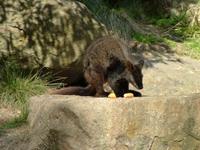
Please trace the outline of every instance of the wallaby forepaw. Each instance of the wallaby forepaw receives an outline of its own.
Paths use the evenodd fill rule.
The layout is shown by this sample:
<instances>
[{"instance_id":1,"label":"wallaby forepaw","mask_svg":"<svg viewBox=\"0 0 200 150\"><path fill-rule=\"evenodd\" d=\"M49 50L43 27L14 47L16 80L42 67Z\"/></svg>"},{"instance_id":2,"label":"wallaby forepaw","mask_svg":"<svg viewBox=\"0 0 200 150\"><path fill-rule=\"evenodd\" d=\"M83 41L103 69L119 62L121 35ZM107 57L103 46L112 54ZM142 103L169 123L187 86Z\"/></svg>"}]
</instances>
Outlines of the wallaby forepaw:
<instances>
[{"instance_id":1,"label":"wallaby forepaw","mask_svg":"<svg viewBox=\"0 0 200 150\"><path fill-rule=\"evenodd\" d=\"M130 98L134 97L134 94L132 93L126 93L122 96L125 98Z\"/></svg>"},{"instance_id":2,"label":"wallaby forepaw","mask_svg":"<svg viewBox=\"0 0 200 150\"><path fill-rule=\"evenodd\" d=\"M109 94L108 97L109 98L116 98L116 96L114 92L113 92Z\"/></svg>"}]
</instances>

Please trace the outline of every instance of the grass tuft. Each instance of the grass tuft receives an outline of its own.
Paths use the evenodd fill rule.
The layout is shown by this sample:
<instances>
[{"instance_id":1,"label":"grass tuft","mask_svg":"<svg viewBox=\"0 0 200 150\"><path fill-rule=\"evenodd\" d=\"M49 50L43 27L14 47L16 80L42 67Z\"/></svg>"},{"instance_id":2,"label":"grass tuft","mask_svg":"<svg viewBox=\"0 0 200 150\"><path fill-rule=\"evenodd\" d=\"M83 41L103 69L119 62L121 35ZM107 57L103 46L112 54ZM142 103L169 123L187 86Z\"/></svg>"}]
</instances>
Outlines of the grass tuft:
<instances>
[{"instance_id":1,"label":"grass tuft","mask_svg":"<svg viewBox=\"0 0 200 150\"><path fill-rule=\"evenodd\" d=\"M21 111L21 113L18 117L11 120L10 120L2 125L0 125L0 129L13 128L25 123L28 115L28 110L27 105L28 107L28 101L30 97L36 95L41 94L45 92L47 88L46 85L46 81L41 79L39 75L39 73L32 74L32 72L27 73L22 71L19 66L16 65L16 63L7 61L2 63L1 63L0 67L3 68L0 71L0 102L6 105L10 105L17 108Z\"/></svg>"}]
</instances>

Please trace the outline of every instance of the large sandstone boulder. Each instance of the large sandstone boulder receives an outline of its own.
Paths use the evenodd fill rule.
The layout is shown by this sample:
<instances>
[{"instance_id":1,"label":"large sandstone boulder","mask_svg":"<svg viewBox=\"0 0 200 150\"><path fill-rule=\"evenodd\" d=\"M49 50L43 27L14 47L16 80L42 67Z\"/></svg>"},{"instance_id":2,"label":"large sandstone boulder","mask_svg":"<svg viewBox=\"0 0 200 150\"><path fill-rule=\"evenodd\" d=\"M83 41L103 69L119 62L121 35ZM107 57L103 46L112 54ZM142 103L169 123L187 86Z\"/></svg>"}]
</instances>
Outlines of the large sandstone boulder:
<instances>
[{"instance_id":1,"label":"large sandstone boulder","mask_svg":"<svg viewBox=\"0 0 200 150\"><path fill-rule=\"evenodd\" d=\"M56 70L57 73L67 69L70 73L72 78L74 78L73 72L76 72L75 77L80 74L82 55L90 43L97 38L107 34L105 26L98 22L86 7L85 5L77 1L61 0L34 0L30 1L24 0L4 0L0 2L0 58L13 56L24 68L35 68L42 67Z\"/></svg>"},{"instance_id":2,"label":"large sandstone boulder","mask_svg":"<svg viewBox=\"0 0 200 150\"><path fill-rule=\"evenodd\" d=\"M85 150L187 150L200 149L200 95L168 97L149 97L125 99L119 98L115 100L106 98L79 97L77 96L54 96L45 95L32 98L30 105L31 110L29 115L30 135L30 140L29 149L41 149L80 150L80 149Z\"/></svg>"}]
</instances>

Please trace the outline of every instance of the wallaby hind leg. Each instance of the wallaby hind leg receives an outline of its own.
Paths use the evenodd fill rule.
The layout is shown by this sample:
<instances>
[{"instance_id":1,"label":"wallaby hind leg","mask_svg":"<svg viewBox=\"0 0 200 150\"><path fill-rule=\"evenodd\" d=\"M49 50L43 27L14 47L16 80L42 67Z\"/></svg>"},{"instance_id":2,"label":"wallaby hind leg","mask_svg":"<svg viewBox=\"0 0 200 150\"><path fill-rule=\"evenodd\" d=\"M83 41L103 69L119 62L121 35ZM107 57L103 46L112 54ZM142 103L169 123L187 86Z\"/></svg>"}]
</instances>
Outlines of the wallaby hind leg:
<instances>
[{"instance_id":1,"label":"wallaby hind leg","mask_svg":"<svg viewBox=\"0 0 200 150\"><path fill-rule=\"evenodd\" d=\"M128 81L124 79L114 80L112 78L108 78L108 82L114 92L115 93L117 97L123 97L123 95L129 91L128 88L129 90Z\"/></svg>"},{"instance_id":2,"label":"wallaby hind leg","mask_svg":"<svg viewBox=\"0 0 200 150\"><path fill-rule=\"evenodd\" d=\"M86 69L84 76L85 74L85 78L89 84L91 84L96 90L96 94L95 96L99 97L103 96L103 97L108 95L109 94L105 92L103 88L104 81L104 77L103 72L98 72L94 70L96 69L87 68L89 69Z\"/></svg>"}]
</instances>

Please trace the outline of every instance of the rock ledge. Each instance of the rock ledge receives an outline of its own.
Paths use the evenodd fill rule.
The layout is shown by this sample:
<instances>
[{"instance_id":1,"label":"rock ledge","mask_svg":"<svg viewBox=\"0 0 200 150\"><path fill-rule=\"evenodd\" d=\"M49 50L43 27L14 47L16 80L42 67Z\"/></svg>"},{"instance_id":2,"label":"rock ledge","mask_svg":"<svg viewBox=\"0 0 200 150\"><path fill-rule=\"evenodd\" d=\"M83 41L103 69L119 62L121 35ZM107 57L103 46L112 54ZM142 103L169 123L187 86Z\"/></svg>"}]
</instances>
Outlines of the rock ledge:
<instances>
[{"instance_id":1,"label":"rock ledge","mask_svg":"<svg viewBox=\"0 0 200 150\"><path fill-rule=\"evenodd\" d=\"M30 111L29 119L31 135L29 149L36 149L34 148L44 149L47 147L52 148L52 147L60 149L80 150L80 148L84 150L110 150L114 149L119 150L167 150L200 149L200 94L194 94L189 96L163 97L147 97L126 99L120 98L114 100L106 98L81 97L77 96L42 95L42 96L32 98L30 104Z\"/></svg>"}]
</instances>

